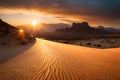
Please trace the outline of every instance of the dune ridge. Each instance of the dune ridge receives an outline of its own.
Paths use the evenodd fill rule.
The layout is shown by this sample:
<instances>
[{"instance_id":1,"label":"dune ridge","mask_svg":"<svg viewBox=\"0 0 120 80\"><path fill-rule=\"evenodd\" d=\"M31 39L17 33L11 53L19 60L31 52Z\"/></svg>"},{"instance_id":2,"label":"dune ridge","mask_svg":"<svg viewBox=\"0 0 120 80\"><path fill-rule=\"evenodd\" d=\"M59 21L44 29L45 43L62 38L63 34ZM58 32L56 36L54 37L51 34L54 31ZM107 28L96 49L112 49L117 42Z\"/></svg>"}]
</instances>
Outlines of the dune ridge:
<instances>
[{"instance_id":1,"label":"dune ridge","mask_svg":"<svg viewBox=\"0 0 120 80\"><path fill-rule=\"evenodd\" d=\"M31 47L22 53L15 57L1 64L0 65L0 79L5 80L15 79L24 80L119 80L120 78L120 63L119 65L120 59L120 48L112 49L100 49L88 48L84 47L65 44L50 41L39 39L37 39L36 43Z\"/></svg>"}]
</instances>

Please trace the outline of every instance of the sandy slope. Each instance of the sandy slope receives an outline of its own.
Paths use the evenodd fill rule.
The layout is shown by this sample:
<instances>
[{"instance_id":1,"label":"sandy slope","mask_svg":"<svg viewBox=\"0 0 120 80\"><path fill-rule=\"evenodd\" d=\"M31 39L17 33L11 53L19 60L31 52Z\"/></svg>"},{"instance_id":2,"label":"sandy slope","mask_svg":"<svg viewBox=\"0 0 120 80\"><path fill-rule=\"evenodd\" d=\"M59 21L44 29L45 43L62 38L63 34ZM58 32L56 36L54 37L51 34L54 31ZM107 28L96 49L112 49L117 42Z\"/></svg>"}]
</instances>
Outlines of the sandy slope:
<instances>
[{"instance_id":1,"label":"sandy slope","mask_svg":"<svg viewBox=\"0 0 120 80\"><path fill-rule=\"evenodd\" d=\"M71 45L64 44L58 43L53 42L39 39L37 39L37 41L34 45L17 56L5 62L0 65L0 79L2 80L2 79L6 80L15 79L20 80L18 79L25 80L97 80L103 79L108 80L120 80L120 48L116 49L99 49L89 48Z\"/></svg>"}]
</instances>

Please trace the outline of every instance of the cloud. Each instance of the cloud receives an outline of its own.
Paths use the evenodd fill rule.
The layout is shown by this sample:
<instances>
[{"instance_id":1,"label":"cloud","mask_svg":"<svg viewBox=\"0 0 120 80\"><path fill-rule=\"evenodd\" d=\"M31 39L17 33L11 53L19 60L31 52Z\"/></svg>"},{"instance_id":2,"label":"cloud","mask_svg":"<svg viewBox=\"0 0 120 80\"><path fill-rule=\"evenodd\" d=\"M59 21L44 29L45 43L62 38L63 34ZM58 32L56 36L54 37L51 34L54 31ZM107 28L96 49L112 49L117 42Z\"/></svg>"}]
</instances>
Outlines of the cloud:
<instances>
[{"instance_id":1,"label":"cloud","mask_svg":"<svg viewBox=\"0 0 120 80\"><path fill-rule=\"evenodd\" d=\"M0 8L14 9L18 9L33 10L47 14L55 15L57 17L70 17L83 20L92 21L97 23L98 21L102 21L103 23L107 23L107 24L111 22L115 23L119 23L120 21L120 9L119 11L120 7L120 0L1 0L0 3Z\"/></svg>"}]
</instances>

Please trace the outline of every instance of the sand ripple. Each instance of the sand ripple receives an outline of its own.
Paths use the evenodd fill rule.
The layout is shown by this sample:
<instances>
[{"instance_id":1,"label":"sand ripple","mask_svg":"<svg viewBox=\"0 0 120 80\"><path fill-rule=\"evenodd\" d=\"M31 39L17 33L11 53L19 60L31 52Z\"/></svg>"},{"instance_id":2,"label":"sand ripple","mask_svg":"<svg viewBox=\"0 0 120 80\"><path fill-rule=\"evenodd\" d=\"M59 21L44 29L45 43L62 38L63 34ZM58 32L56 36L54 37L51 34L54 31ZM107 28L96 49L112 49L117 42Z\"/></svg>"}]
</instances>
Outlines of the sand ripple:
<instances>
[{"instance_id":1,"label":"sand ripple","mask_svg":"<svg viewBox=\"0 0 120 80\"><path fill-rule=\"evenodd\" d=\"M109 50L106 50L92 49L80 47L68 45L61 44L38 39L35 45L28 50L16 57L0 65L0 80L120 80L120 63L119 65L120 58L120 54L116 53L114 53L113 49L111 54Z\"/></svg>"}]
</instances>

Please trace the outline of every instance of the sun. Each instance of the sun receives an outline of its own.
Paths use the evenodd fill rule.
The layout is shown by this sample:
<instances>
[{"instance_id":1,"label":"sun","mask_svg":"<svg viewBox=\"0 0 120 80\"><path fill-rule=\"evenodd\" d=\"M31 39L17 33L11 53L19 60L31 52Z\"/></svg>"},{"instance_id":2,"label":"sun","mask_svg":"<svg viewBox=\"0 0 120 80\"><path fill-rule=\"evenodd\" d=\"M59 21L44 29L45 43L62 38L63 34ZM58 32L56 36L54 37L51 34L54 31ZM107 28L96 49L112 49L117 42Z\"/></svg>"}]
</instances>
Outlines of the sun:
<instances>
[{"instance_id":1,"label":"sun","mask_svg":"<svg viewBox=\"0 0 120 80\"><path fill-rule=\"evenodd\" d=\"M39 23L37 21L33 21L32 24L34 26L35 26Z\"/></svg>"},{"instance_id":2,"label":"sun","mask_svg":"<svg viewBox=\"0 0 120 80\"><path fill-rule=\"evenodd\" d=\"M20 29L19 32L22 33L23 33L23 29Z\"/></svg>"}]
</instances>

